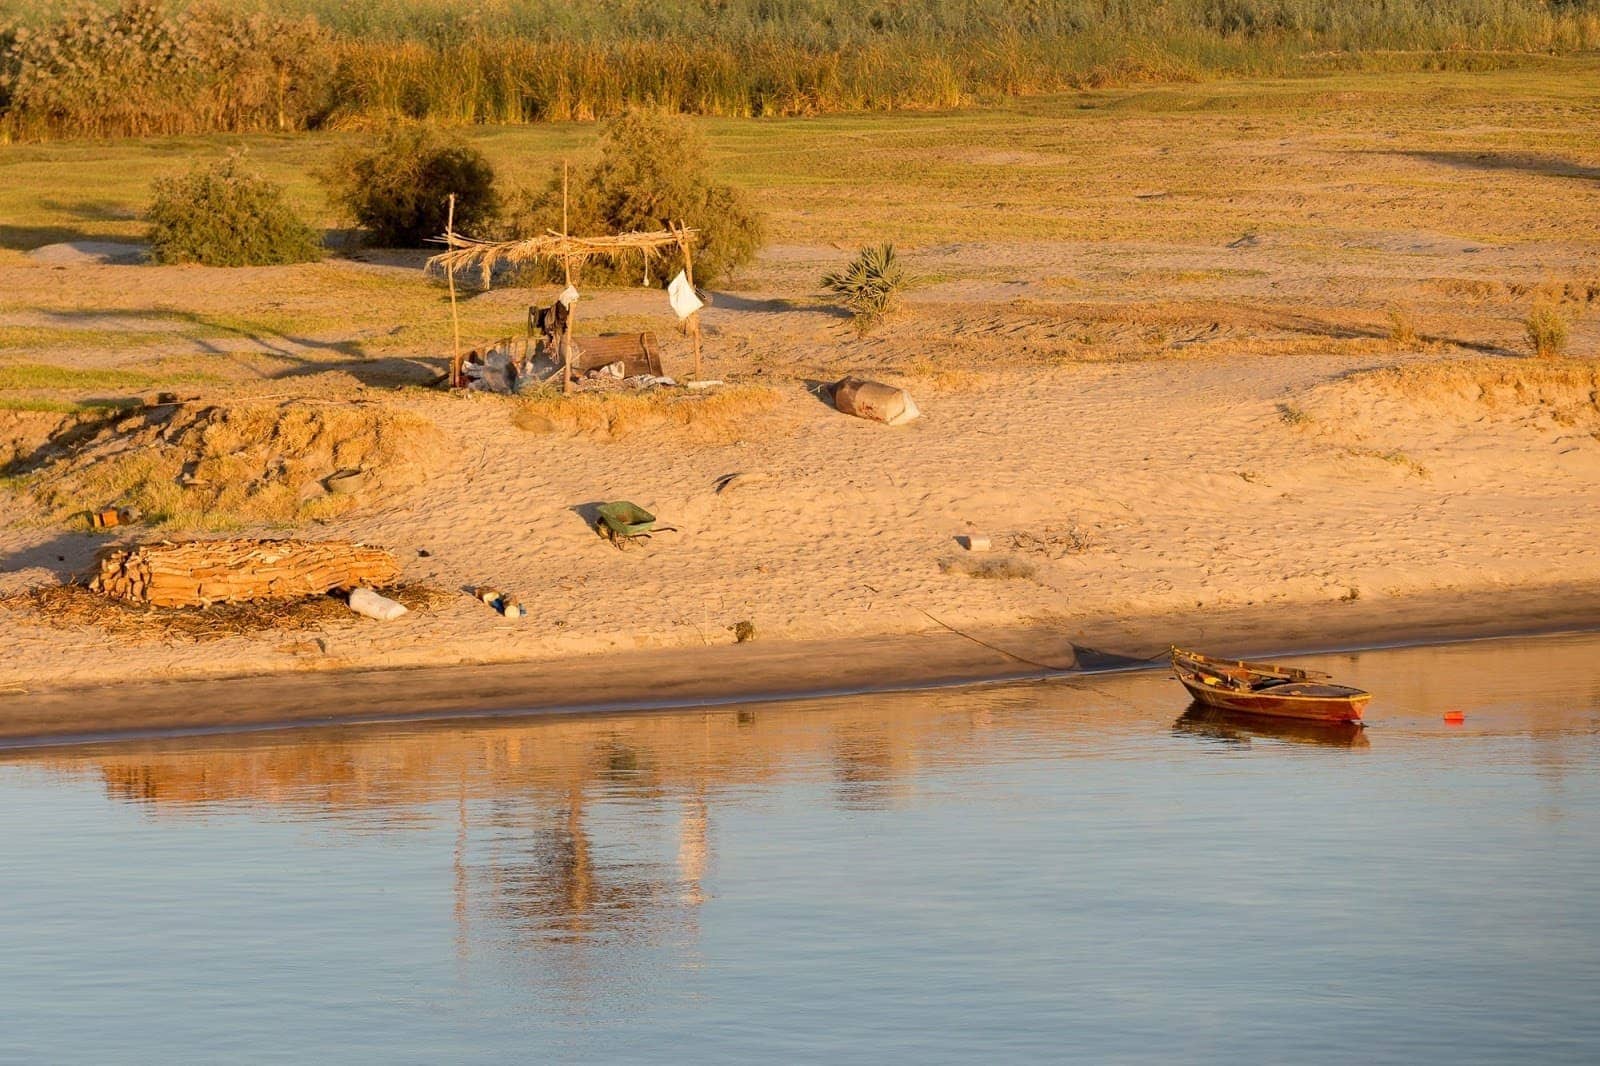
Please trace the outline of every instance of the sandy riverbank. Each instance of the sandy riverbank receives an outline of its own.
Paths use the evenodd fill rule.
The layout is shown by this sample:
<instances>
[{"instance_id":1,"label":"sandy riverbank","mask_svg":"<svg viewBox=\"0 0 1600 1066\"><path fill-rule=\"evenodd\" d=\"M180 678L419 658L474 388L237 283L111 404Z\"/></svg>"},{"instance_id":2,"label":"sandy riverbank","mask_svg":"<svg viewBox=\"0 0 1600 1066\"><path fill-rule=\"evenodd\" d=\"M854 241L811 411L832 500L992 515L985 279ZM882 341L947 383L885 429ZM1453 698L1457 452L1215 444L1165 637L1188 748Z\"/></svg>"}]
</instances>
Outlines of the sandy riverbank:
<instances>
[{"instance_id":1,"label":"sandy riverbank","mask_svg":"<svg viewBox=\"0 0 1600 1066\"><path fill-rule=\"evenodd\" d=\"M1486 595L1420 597L1400 603L1323 605L1293 613L1249 608L1169 617L1123 618L1067 628L1016 628L957 634L939 627L924 633L829 642L788 642L626 652L546 661L128 682L95 686L59 685L0 693L0 747L28 747L162 734L193 735L290 725L311 726L407 720L458 719L556 713L596 714L777 700L1043 677L1085 680L1107 670L1157 668L1168 643L1199 644L1216 652L1244 655L1286 655L1412 643L1440 643L1519 634L1550 633L1600 627L1600 586L1529 588ZM1174 689L1175 706L1185 698Z\"/></svg>"},{"instance_id":2,"label":"sandy riverbank","mask_svg":"<svg viewBox=\"0 0 1600 1066\"><path fill-rule=\"evenodd\" d=\"M1600 512L1600 421L1589 364L1321 353L1298 356L1226 356L993 373L974 391L923 390L924 419L898 430L842 416L797 386L777 387L778 404L752 415L748 435L706 444L669 432L620 442L518 429L508 400L400 393L383 401L437 425L447 466L397 499L311 524L306 535L349 537L394 548L406 579L441 591L436 605L388 625L340 614L292 632L270 628L211 639L100 629L80 616L64 626L14 599L0 613L0 688L31 690L148 680L534 662L621 660L644 651L693 658L733 642L737 622L754 624L753 656L766 644L847 647L878 638L921 638L944 622L967 632L1034 631L1072 636L1137 633L1136 645L1230 634L1213 619L1245 616L1266 645L1327 644L1302 619L1359 619L1343 642L1363 644L1426 626L1458 598L1478 619L1535 619L1546 610L1576 621L1564 589L1600 586L1593 515ZM87 565L107 538L52 530L26 516L0 529L0 595L55 582ZM581 505L615 497L641 502L680 530L621 553L590 530ZM488 583L520 595L531 615L509 622L459 590ZM972 531L992 536L996 550L967 554L955 538ZM760 476L721 493L716 478L740 470Z\"/></svg>"},{"instance_id":3,"label":"sandy riverbank","mask_svg":"<svg viewBox=\"0 0 1600 1066\"><path fill-rule=\"evenodd\" d=\"M523 704L630 703L669 683L686 700L819 688L865 675L905 681L991 676L1019 665L945 632L931 618L963 630L1147 656L1172 640L1253 652L1590 623L1600 576L1600 246L1579 163L1598 158L1592 130L1569 123L1548 94L1588 107L1587 89L1508 78L1413 81L1307 101L1304 84L1229 89L1239 107L1197 110L1169 93L1142 94L1138 111L1053 100L994 115L839 120L862 134L842 158L835 136L803 122L719 126L732 171L771 203L774 241L705 312L707 372L743 390L736 399L677 421L650 410L571 417L558 406L424 390L449 348L449 302L405 253L250 271L0 260L0 691L9 717L48 711L43 692L182 679L280 676L289 687L349 674L436 668L470 705L492 665ZM333 611L301 626L198 635L49 617L27 595L81 571L107 543L218 530L356 539L394 549L406 580L438 592L427 608L385 625ZM864 337L817 290L817 278L846 259L859 238L896 240L917 282L900 313ZM578 332L657 330L669 372L687 371L687 341L671 330L659 290L586 290ZM911 387L925 417L894 429L839 415L817 386L855 371ZM199 397L176 426L78 431L72 405L161 388ZM503 288L462 301L463 333L474 344L523 328L528 304L551 293ZM618 553L589 528L594 503L632 499L679 530ZM349 462L315 435L338 438L373 470L369 490L345 501L299 501L300 489ZM80 516L135 492L169 506L164 524L90 535ZM1523 323L1534 305L1557 307L1571 325L1566 357L1530 358ZM38 203L65 202L81 168L44 158L30 173ZM485 583L521 597L530 616L509 622L461 591ZM515 166L539 131L488 139ZM118 157L153 174L160 146L122 145ZM976 532L994 540L994 552L969 556L956 539ZM974 156L974 137L1027 155ZM144 192L117 187L131 212Z\"/></svg>"}]
</instances>

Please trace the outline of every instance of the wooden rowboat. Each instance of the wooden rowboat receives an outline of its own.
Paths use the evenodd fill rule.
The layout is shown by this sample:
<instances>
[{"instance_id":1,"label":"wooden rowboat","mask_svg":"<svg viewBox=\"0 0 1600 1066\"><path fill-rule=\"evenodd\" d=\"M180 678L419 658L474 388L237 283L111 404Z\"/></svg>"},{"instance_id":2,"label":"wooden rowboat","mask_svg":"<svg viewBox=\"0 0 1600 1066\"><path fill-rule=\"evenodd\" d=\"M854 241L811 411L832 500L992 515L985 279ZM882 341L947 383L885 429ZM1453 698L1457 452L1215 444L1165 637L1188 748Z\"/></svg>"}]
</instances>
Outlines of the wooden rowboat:
<instances>
[{"instance_id":1,"label":"wooden rowboat","mask_svg":"<svg viewBox=\"0 0 1600 1066\"><path fill-rule=\"evenodd\" d=\"M1328 683L1328 674L1258 662L1217 659L1173 647L1170 654L1175 675L1199 704L1228 712L1323 722L1359 722L1371 695L1360 689Z\"/></svg>"}]
</instances>

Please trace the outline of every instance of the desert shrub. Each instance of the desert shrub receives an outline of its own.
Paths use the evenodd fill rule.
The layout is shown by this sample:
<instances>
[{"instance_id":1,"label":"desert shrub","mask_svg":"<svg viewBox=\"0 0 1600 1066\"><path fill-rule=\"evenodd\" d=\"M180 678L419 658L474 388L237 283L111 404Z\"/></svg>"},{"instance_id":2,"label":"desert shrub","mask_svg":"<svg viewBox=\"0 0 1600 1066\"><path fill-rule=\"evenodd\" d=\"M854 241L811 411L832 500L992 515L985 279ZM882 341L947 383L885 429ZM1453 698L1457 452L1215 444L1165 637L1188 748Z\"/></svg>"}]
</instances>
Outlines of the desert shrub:
<instances>
[{"instance_id":1,"label":"desert shrub","mask_svg":"<svg viewBox=\"0 0 1600 1066\"><path fill-rule=\"evenodd\" d=\"M879 321L896 306L900 294L910 282L890 242L862 248L855 259L842 270L824 276L821 283L828 291L841 297L842 303L855 316L858 326L867 328Z\"/></svg>"},{"instance_id":2,"label":"desert shrub","mask_svg":"<svg viewBox=\"0 0 1600 1066\"><path fill-rule=\"evenodd\" d=\"M457 231L479 235L492 227L501 212L494 171L485 156L463 140L422 122L393 122L366 143L339 153L329 169L318 175L330 189L330 195L367 232L372 243L387 247L419 247L446 231L450 195L456 196L454 224Z\"/></svg>"},{"instance_id":3,"label":"desert shrub","mask_svg":"<svg viewBox=\"0 0 1600 1066\"><path fill-rule=\"evenodd\" d=\"M240 158L232 155L225 160L156 182L148 216L152 259L161 263L198 263L213 266L251 266L306 262L320 257L322 247L316 234L290 207L280 186L246 169Z\"/></svg>"},{"instance_id":4,"label":"desert shrub","mask_svg":"<svg viewBox=\"0 0 1600 1066\"><path fill-rule=\"evenodd\" d=\"M1536 304L1525 321L1525 332L1536 356L1550 357L1560 354L1567 344L1569 327L1567 321L1558 309L1550 304Z\"/></svg>"},{"instance_id":5,"label":"desert shrub","mask_svg":"<svg viewBox=\"0 0 1600 1066\"><path fill-rule=\"evenodd\" d=\"M569 177L568 232L591 235L660 230L677 223L698 231L693 253L695 284L707 285L753 259L764 239L764 220L741 190L714 180L705 140L687 117L634 109L609 122L603 130L598 161L573 170ZM563 174L558 164L544 189L520 194L512 215L512 229L521 236L561 229ZM584 277L591 281L639 281L645 274L637 255L615 261L595 260L584 267ZM675 250L652 264L652 275L659 280L669 279L682 267L681 256Z\"/></svg>"},{"instance_id":6,"label":"desert shrub","mask_svg":"<svg viewBox=\"0 0 1600 1066\"><path fill-rule=\"evenodd\" d=\"M1406 309L1398 305L1391 305L1386 312L1389 323L1389 338L1395 345L1405 348L1414 347L1419 340L1414 321Z\"/></svg>"}]
</instances>

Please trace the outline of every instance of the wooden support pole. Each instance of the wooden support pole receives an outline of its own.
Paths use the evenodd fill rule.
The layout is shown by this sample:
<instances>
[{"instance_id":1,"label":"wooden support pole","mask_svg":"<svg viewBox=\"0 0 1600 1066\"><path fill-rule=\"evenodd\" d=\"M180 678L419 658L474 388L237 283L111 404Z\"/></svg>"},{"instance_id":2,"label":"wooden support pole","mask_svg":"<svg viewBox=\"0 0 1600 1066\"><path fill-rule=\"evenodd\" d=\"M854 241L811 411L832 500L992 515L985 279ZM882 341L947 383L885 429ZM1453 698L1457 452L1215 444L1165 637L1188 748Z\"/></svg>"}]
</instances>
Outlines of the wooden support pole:
<instances>
[{"instance_id":1,"label":"wooden support pole","mask_svg":"<svg viewBox=\"0 0 1600 1066\"><path fill-rule=\"evenodd\" d=\"M460 329L453 266L447 268L454 341L449 380L449 387L453 389L461 387L462 379ZM455 194L449 195L447 223L447 247L453 247L454 236L453 221L456 199Z\"/></svg>"},{"instance_id":2,"label":"wooden support pole","mask_svg":"<svg viewBox=\"0 0 1600 1066\"><path fill-rule=\"evenodd\" d=\"M702 347L700 321L700 313L697 309L689 318L686 324L692 340L694 359L694 380L702 380ZM676 227L679 237L679 242L683 253L685 278L692 290L694 286L692 255L692 241L689 237L686 228L680 223Z\"/></svg>"},{"instance_id":3,"label":"wooden support pole","mask_svg":"<svg viewBox=\"0 0 1600 1066\"><path fill-rule=\"evenodd\" d=\"M561 343L563 359L563 394L570 394L572 390L571 351L571 327L574 308L572 304L566 305ZM563 203L562 234L563 238L568 237L568 204L569 190L567 161L563 159ZM563 267L566 286L570 288L572 284L571 256L563 256Z\"/></svg>"},{"instance_id":4,"label":"wooden support pole","mask_svg":"<svg viewBox=\"0 0 1600 1066\"><path fill-rule=\"evenodd\" d=\"M572 389L572 365L571 360L572 336L572 320L575 306L568 303L563 321L561 343L563 362L563 393L571 394Z\"/></svg>"}]
</instances>

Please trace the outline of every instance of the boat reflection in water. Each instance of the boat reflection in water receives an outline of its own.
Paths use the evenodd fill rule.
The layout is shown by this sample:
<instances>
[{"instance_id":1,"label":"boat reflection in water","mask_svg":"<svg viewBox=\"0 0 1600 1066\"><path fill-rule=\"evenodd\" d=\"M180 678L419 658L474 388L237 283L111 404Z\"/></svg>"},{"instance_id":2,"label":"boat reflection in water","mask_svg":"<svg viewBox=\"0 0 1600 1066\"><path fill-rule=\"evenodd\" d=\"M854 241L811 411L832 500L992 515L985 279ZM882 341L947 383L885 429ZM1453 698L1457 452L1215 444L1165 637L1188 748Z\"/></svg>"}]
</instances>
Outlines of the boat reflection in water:
<instances>
[{"instance_id":1,"label":"boat reflection in water","mask_svg":"<svg viewBox=\"0 0 1600 1066\"><path fill-rule=\"evenodd\" d=\"M1173 734L1190 734L1232 745L1247 745L1257 738L1323 746L1366 749L1371 745L1364 726L1357 722L1329 722L1290 719L1221 710L1195 702L1173 723Z\"/></svg>"}]
</instances>

